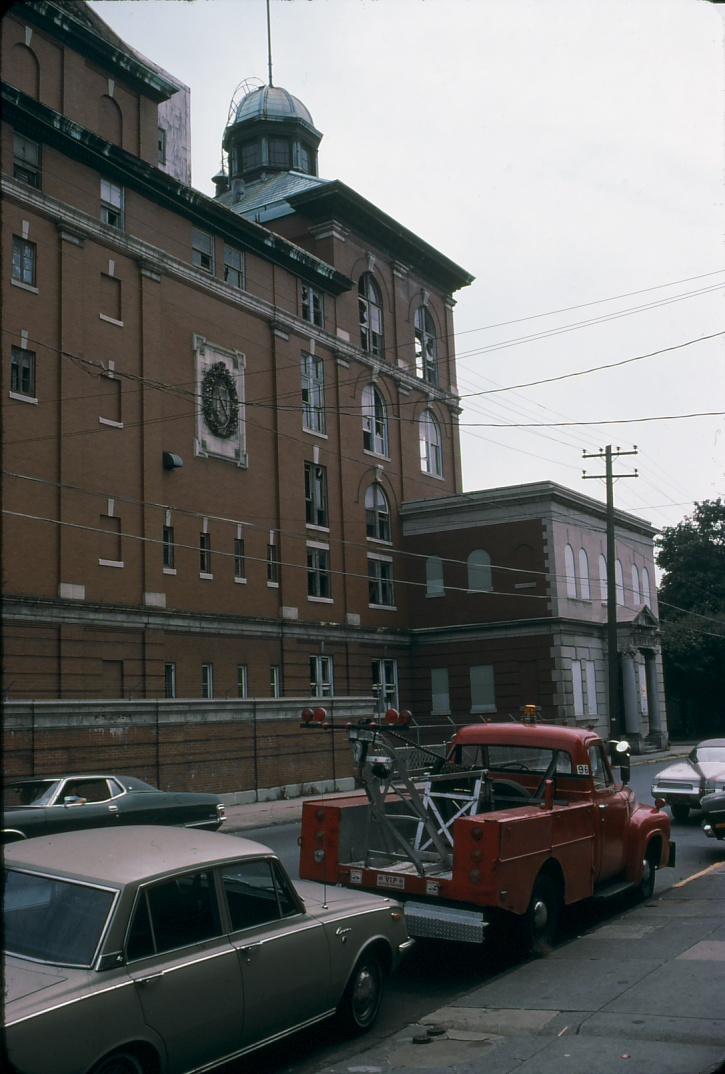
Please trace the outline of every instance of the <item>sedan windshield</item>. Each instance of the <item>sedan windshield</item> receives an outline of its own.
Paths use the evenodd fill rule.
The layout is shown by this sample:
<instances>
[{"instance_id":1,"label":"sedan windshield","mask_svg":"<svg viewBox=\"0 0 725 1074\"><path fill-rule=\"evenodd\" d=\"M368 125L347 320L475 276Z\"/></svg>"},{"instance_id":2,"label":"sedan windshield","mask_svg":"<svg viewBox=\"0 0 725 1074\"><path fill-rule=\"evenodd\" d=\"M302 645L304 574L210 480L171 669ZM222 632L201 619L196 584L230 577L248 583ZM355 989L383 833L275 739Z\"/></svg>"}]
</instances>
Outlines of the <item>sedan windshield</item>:
<instances>
[{"instance_id":1,"label":"sedan windshield","mask_svg":"<svg viewBox=\"0 0 725 1074\"><path fill-rule=\"evenodd\" d=\"M691 753L689 759L698 763L720 763L725 765L725 747L697 747Z\"/></svg>"},{"instance_id":2,"label":"sedan windshield","mask_svg":"<svg viewBox=\"0 0 725 1074\"><path fill-rule=\"evenodd\" d=\"M20 806L43 806L48 804L58 784L58 780L24 780L20 782L6 784L3 795L4 809L11 809Z\"/></svg>"},{"instance_id":3,"label":"sedan windshield","mask_svg":"<svg viewBox=\"0 0 725 1074\"><path fill-rule=\"evenodd\" d=\"M5 945L9 953L48 963L86 967L92 965L114 900L113 892L53 877L40 876L10 869L6 875L4 898L4 927Z\"/></svg>"}]
</instances>

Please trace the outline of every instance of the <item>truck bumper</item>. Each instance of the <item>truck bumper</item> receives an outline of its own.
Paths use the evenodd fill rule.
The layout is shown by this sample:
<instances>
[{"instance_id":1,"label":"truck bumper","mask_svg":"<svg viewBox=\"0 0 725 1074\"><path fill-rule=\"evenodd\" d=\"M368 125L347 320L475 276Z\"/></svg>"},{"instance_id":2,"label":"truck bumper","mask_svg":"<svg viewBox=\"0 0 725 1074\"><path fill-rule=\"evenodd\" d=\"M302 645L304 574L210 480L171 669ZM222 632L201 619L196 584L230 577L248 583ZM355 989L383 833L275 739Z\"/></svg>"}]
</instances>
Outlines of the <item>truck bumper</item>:
<instances>
[{"instance_id":1,"label":"truck bumper","mask_svg":"<svg viewBox=\"0 0 725 1074\"><path fill-rule=\"evenodd\" d=\"M440 939L471 943L482 943L488 923L482 911L472 911L450 906L442 906L406 901L404 905L406 925L410 935L417 938Z\"/></svg>"}]
</instances>

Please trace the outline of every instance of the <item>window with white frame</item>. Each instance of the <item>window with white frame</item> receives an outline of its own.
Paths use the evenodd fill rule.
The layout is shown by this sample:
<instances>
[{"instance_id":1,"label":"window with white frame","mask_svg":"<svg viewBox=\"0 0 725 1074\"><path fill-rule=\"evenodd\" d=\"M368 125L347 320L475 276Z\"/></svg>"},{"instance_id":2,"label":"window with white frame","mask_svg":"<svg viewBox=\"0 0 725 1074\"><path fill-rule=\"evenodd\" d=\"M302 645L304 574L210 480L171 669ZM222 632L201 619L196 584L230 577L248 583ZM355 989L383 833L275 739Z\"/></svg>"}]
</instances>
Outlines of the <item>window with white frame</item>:
<instances>
[{"instance_id":1,"label":"window with white frame","mask_svg":"<svg viewBox=\"0 0 725 1074\"><path fill-rule=\"evenodd\" d=\"M564 550L564 557L566 588L566 596L572 598L576 598L577 594L575 562L573 550L570 544L566 543Z\"/></svg>"},{"instance_id":2,"label":"window with white frame","mask_svg":"<svg viewBox=\"0 0 725 1074\"><path fill-rule=\"evenodd\" d=\"M421 469L423 473L439 477L443 477L443 463L442 444L440 428L436 419L432 412L427 409L419 417L419 438Z\"/></svg>"},{"instance_id":3,"label":"window with white frame","mask_svg":"<svg viewBox=\"0 0 725 1074\"><path fill-rule=\"evenodd\" d=\"M443 564L442 559L438 556L428 556L425 561L426 581L426 597L433 597L445 595Z\"/></svg>"},{"instance_id":4,"label":"window with white frame","mask_svg":"<svg viewBox=\"0 0 725 1074\"><path fill-rule=\"evenodd\" d=\"M100 179L100 220L109 226L119 229L123 227L124 195L123 188L108 180Z\"/></svg>"},{"instance_id":5,"label":"window with white frame","mask_svg":"<svg viewBox=\"0 0 725 1074\"><path fill-rule=\"evenodd\" d=\"M246 576L245 547L245 540L243 536L234 537L234 574L235 580L244 580Z\"/></svg>"},{"instance_id":6,"label":"window with white frame","mask_svg":"<svg viewBox=\"0 0 725 1074\"><path fill-rule=\"evenodd\" d=\"M172 699L176 698L176 663L164 663L164 697L168 699Z\"/></svg>"},{"instance_id":7,"label":"window with white frame","mask_svg":"<svg viewBox=\"0 0 725 1074\"><path fill-rule=\"evenodd\" d=\"M324 296L320 291L304 283L300 284L300 305L301 315L303 319L317 327L324 327Z\"/></svg>"},{"instance_id":8,"label":"window with white frame","mask_svg":"<svg viewBox=\"0 0 725 1074\"><path fill-rule=\"evenodd\" d=\"M579 584L580 590L579 594L581 599L589 601L591 598L591 592L588 557L585 549L581 547L578 554L579 570Z\"/></svg>"},{"instance_id":9,"label":"window with white frame","mask_svg":"<svg viewBox=\"0 0 725 1074\"><path fill-rule=\"evenodd\" d=\"M431 695L432 699L431 710L432 715L450 715L450 709L449 676L448 668L432 668L430 673L431 677Z\"/></svg>"},{"instance_id":10,"label":"window with white frame","mask_svg":"<svg viewBox=\"0 0 725 1074\"><path fill-rule=\"evenodd\" d=\"M390 708L398 708L399 703L398 692L398 678L397 661L393 659L376 659L371 662L372 690L376 700L376 706L385 711Z\"/></svg>"},{"instance_id":11,"label":"window with white frame","mask_svg":"<svg viewBox=\"0 0 725 1074\"><path fill-rule=\"evenodd\" d=\"M157 140L158 162L161 165L165 165L167 161L167 132L165 128L159 126L157 129Z\"/></svg>"},{"instance_id":12,"label":"window with white frame","mask_svg":"<svg viewBox=\"0 0 725 1074\"><path fill-rule=\"evenodd\" d=\"M244 289L244 256L241 250L225 243L224 246L224 260L223 271L224 281L234 287L240 289Z\"/></svg>"},{"instance_id":13,"label":"window with white frame","mask_svg":"<svg viewBox=\"0 0 725 1074\"><path fill-rule=\"evenodd\" d=\"M324 363L322 359L314 355L303 353L301 357L301 371L303 414L303 428L308 431L316 433L324 434L326 430L326 425L324 403Z\"/></svg>"},{"instance_id":14,"label":"window with white frame","mask_svg":"<svg viewBox=\"0 0 725 1074\"><path fill-rule=\"evenodd\" d=\"M319 698L334 696L334 680L333 657L326 655L318 655L309 657L310 687L310 695Z\"/></svg>"},{"instance_id":15,"label":"window with white frame","mask_svg":"<svg viewBox=\"0 0 725 1074\"><path fill-rule=\"evenodd\" d=\"M469 592L489 592L493 589L492 580L491 558L488 552L482 549L478 549L471 552L467 558L467 586Z\"/></svg>"},{"instance_id":16,"label":"window with white frame","mask_svg":"<svg viewBox=\"0 0 725 1074\"><path fill-rule=\"evenodd\" d=\"M368 538L387 542L391 541L390 510L387 498L382 486L375 481L367 490L365 495L366 533Z\"/></svg>"},{"instance_id":17,"label":"window with white frame","mask_svg":"<svg viewBox=\"0 0 725 1074\"><path fill-rule=\"evenodd\" d=\"M36 398L36 353L20 347L11 347L11 367L10 390L13 394Z\"/></svg>"},{"instance_id":18,"label":"window with white frame","mask_svg":"<svg viewBox=\"0 0 725 1074\"><path fill-rule=\"evenodd\" d=\"M318 544L308 544L306 549L307 567L307 589L308 597L326 600L331 599L331 587L330 554L329 547Z\"/></svg>"},{"instance_id":19,"label":"window with white frame","mask_svg":"<svg viewBox=\"0 0 725 1074\"><path fill-rule=\"evenodd\" d=\"M237 667L237 696L241 699L245 699L249 697L248 688L248 666L245 664L239 664Z\"/></svg>"},{"instance_id":20,"label":"window with white frame","mask_svg":"<svg viewBox=\"0 0 725 1074\"><path fill-rule=\"evenodd\" d=\"M197 228L192 228L192 264L206 272L213 274L215 270L214 259L214 240L212 235Z\"/></svg>"},{"instance_id":21,"label":"window with white frame","mask_svg":"<svg viewBox=\"0 0 725 1074\"><path fill-rule=\"evenodd\" d=\"M362 398L362 410L363 444L364 450L380 456L387 457L389 453L388 434L388 426L385 405L380 393L374 385L370 384L363 387Z\"/></svg>"},{"instance_id":22,"label":"window with white frame","mask_svg":"<svg viewBox=\"0 0 725 1074\"><path fill-rule=\"evenodd\" d=\"M469 667L471 705L471 713L488 713L496 711L494 672L494 665L478 665Z\"/></svg>"},{"instance_id":23,"label":"window with white frame","mask_svg":"<svg viewBox=\"0 0 725 1074\"><path fill-rule=\"evenodd\" d=\"M394 584L392 559L368 555L368 582L369 602L370 606L389 607L394 607Z\"/></svg>"},{"instance_id":24,"label":"window with white frame","mask_svg":"<svg viewBox=\"0 0 725 1074\"><path fill-rule=\"evenodd\" d=\"M626 604L623 576L623 571L621 562L618 558L615 562L615 574L616 604L623 606Z\"/></svg>"},{"instance_id":25,"label":"window with white frame","mask_svg":"<svg viewBox=\"0 0 725 1074\"><path fill-rule=\"evenodd\" d=\"M606 557L600 553L598 558L599 574L600 601L606 602L608 598L607 565Z\"/></svg>"},{"instance_id":26,"label":"window with white frame","mask_svg":"<svg viewBox=\"0 0 725 1074\"><path fill-rule=\"evenodd\" d=\"M169 524L164 524L162 531L162 564L164 569L175 570L175 538L173 525Z\"/></svg>"},{"instance_id":27,"label":"window with white frame","mask_svg":"<svg viewBox=\"0 0 725 1074\"><path fill-rule=\"evenodd\" d=\"M651 594L649 573L646 567L643 566L641 576L642 600L651 610L652 605L651 602Z\"/></svg>"},{"instance_id":28,"label":"window with white frame","mask_svg":"<svg viewBox=\"0 0 725 1074\"><path fill-rule=\"evenodd\" d=\"M426 306L419 306L415 315L415 353L416 375L428 383L437 386L439 379L436 332L432 316Z\"/></svg>"},{"instance_id":29,"label":"window with white frame","mask_svg":"<svg viewBox=\"0 0 725 1074\"><path fill-rule=\"evenodd\" d=\"M278 546L274 543L267 544L267 585L271 587L275 587L279 586L280 578L280 560Z\"/></svg>"},{"instance_id":30,"label":"window with white frame","mask_svg":"<svg viewBox=\"0 0 725 1074\"><path fill-rule=\"evenodd\" d=\"M273 698L278 698L282 696L282 680L281 665L271 665L270 670L270 693Z\"/></svg>"},{"instance_id":31,"label":"window with white frame","mask_svg":"<svg viewBox=\"0 0 725 1074\"><path fill-rule=\"evenodd\" d=\"M11 277L13 281L34 287L36 283L37 249L36 244L18 236L13 236L12 243Z\"/></svg>"},{"instance_id":32,"label":"window with white frame","mask_svg":"<svg viewBox=\"0 0 725 1074\"><path fill-rule=\"evenodd\" d=\"M640 604L640 581L638 569L636 565L632 563L631 570L632 604L635 608L639 608Z\"/></svg>"},{"instance_id":33,"label":"window with white frame","mask_svg":"<svg viewBox=\"0 0 725 1074\"><path fill-rule=\"evenodd\" d=\"M381 357L384 349L383 342L383 321L382 298L380 290L374 278L370 272L366 272L360 278L358 288L358 300L360 331L360 341L361 349L370 354Z\"/></svg>"},{"instance_id":34,"label":"window with white frame","mask_svg":"<svg viewBox=\"0 0 725 1074\"><path fill-rule=\"evenodd\" d=\"M200 574L209 576L212 572L211 534L201 531L199 537L199 568Z\"/></svg>"},{"instance_id":35,"label":"window with white frame","mask_svg":"<svg viewBox=\"0 0 725 1074\"><path fill-rule=\"evenodd\" d=\"M213 678L213 664L204 662L201 666L201 695L202 699L212 699L214 695Z\"/></svg>"},{"instance_id":36,"label":"window with white frame","mask_svg":"<svg viewBox=\"0 0 725 1074\"><path fill-rule=\"evenodd\" d=\"M596 673L595 662L591 660L572 660L571 665L572 688L574 715L577 717L598 715L596 687Z\"/></svg>"},{"instance_id":37,"label":"window with white frame","mask_svg":"<svg viewBox=\"0 0 725 1074\"><path fill-rule=\"evenodd\" d=\"M327 477L326 468L315 463L304 462L306 524L314 527L328 528L329 522L327 484Z\"/></svg>"},{"instance_id":38,"label":"window with white frame","mask_svg":"<svg viewBox=\"0 0 725 1074\"><path fill-rule=\"evenodd\" d=\"M41 185L41 147L38 143L15 132L13 138L13 175L15 179L28 185L39 189Z\"/></svg>"}]
</instances>

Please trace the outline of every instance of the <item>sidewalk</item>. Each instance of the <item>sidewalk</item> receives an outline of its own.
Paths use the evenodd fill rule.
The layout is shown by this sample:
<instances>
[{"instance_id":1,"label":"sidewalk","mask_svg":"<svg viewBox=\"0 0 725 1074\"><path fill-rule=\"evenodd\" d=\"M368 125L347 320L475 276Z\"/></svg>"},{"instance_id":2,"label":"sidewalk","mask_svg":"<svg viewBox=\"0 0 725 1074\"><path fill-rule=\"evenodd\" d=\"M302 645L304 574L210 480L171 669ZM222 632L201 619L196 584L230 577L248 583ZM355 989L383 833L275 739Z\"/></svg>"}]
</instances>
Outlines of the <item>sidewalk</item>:
<instances>
[{"instance_id":1,"label":"sidewalk","mask_svg":"<svg viewBox=\"0 0 725 1074\"><path fill-rule=\"evenodd\" d=\"M560 946L546 958L527 961L430 1014L421 1024L410 1026L383 1041L367 1044L361 1039L355 1056L317 1070L317 1074L510 1074L706 1074L725 1070L725 859L700 875Z\"/></svg>"}]
</instances>

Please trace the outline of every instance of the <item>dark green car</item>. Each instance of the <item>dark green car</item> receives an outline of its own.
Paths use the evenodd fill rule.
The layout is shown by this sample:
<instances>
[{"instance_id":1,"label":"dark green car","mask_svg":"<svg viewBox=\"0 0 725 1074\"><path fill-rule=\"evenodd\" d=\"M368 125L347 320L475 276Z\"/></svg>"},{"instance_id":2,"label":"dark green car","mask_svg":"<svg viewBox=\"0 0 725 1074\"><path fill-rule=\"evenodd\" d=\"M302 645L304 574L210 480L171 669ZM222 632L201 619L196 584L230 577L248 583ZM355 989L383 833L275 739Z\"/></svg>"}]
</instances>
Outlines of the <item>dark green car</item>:
<instances>
[{"instance_id":1,"label":"dark green car","mask_svg":"<svg viewBox=\"0 0 725 1074\"><path fill-rule=\"evenodd\" d=\"M4 785L3 842L73 830L133 824L158 824L217 830L225 818L224 806L218 795L207 793L162 791L135 777L114 775L82 775L28 778L8 782Z\"/></svg>"}]
</instances>

